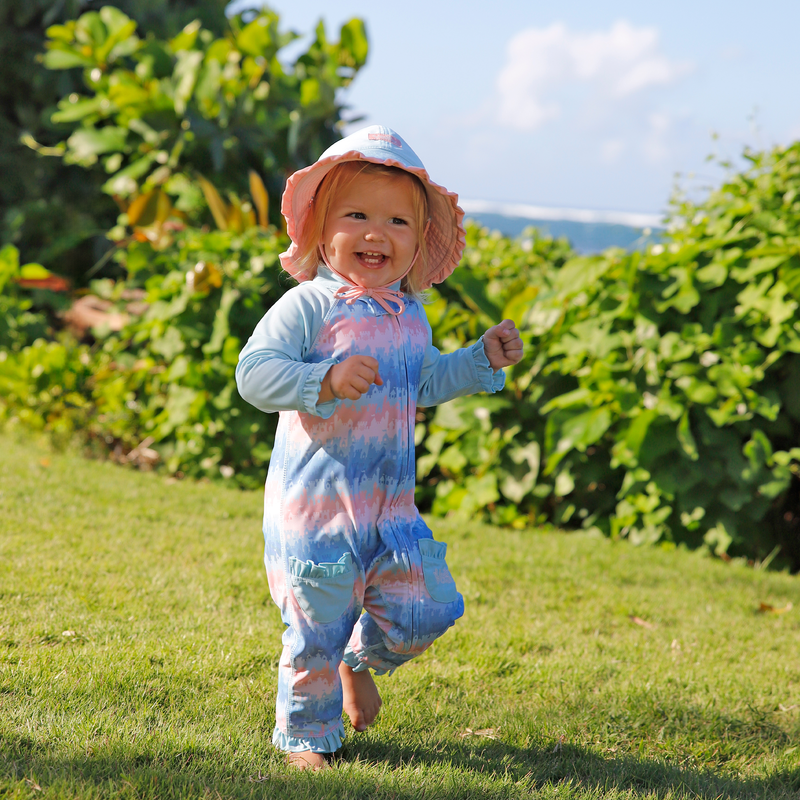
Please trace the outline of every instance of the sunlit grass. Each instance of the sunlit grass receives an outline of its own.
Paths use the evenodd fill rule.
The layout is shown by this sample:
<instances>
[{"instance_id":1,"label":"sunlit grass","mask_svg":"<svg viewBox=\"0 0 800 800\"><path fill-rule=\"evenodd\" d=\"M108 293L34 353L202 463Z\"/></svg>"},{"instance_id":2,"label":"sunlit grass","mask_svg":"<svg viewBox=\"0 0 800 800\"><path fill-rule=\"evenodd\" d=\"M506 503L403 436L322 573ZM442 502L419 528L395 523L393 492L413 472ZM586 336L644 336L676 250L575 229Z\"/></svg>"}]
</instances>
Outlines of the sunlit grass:
<instances>
[{"instance_id":1,"label":"sunlit grass","mask_svg":"<svg viewBox=\"0 0 800 800\"><path fill-rule=\"evenodd\" d=\"M791 576L720 563L681 550L643 549L582 536L430 523L449 545L448 559L468 606L465 618L424 656L378 683L385 702L379 723L366 734L349 736L341 761L325 775L292 774L270 744L281 623L269 595L261 561L261 496L208 484L170 483L159 477L47 451L6 437L0 440L0 792L2 797L503 798L797 798L800 794L800 582Z\"/></svg>"}]
</instances>

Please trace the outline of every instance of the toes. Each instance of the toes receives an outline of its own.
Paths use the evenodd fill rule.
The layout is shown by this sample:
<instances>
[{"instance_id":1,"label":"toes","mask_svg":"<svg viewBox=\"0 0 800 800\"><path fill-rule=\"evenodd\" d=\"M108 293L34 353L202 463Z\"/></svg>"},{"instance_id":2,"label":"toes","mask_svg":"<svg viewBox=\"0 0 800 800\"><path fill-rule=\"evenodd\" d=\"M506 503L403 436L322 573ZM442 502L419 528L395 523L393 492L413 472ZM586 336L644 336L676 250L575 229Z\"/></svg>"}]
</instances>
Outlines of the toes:
<instances>
[{"instance_id":1,"label":"toes","mask_svg":"<svg viewBox=\"0 0 800 800\"><path fill-rule=\"evenodd\" d=\"M349 710L347 715L351 717L351 723L356 731L363 732L374 723L377 718L381 704L379 700L378 703L367 707L359 707L352 709L352 715Z\"/></svg>"}]
</instances>

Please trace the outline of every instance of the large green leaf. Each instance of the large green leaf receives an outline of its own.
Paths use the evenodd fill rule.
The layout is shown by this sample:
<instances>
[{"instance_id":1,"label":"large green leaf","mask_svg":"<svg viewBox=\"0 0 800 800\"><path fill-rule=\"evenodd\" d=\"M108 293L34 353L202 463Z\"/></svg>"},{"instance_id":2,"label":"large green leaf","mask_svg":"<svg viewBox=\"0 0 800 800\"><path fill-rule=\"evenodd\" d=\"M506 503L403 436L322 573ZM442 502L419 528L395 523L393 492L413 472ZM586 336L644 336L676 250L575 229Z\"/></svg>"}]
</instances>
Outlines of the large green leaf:
<instances>
[{"instance_id":1,"label":"large green leaf","mask_svg":"<svg viewBox=\"0 0 800 800\"><path fill-rule=\"evenodd\" d=\"M489 325L497 324L502 321L502 314L495 304L487 297L486 284L465 270L457 270L448 280L448 285L454 287L460 294L464 303L473 311L483 315Z\"/></svg>"},{"instance_id":2,"label":"large green leaf","mask_svg":"<svg viewBox=\"0 0 800 800\"><path fill-rule=\"evenodd\" d=\"M678 425L677 433L679 442L683 451L690 459L694 461L698 460L699 456L696 442L691 429L689 410L687 409L682 416Z\"/></svg>"},{"instance_id":3,"label":"large green leaf","mask_svg":"<svg viewBox=\"0 0 800 800\"><path fill-rule=\"evenodd\" d=\"M85 166L89 166L96 162L98 154L124 151L126 149L128 132L123 128L112 126L108 126L99 129L89 128L83 128L78 130L70 136L68 140L70 160Z\"/></svg>"},{"instance_id":4,"label":"large green leaf","mask_svg":"<svg viewBox=\"0 0 800 800\"><path fill-rule=\"evenodd\" d=\"M178 53L176 66L174 72L174 97L175 113L179 116L184 115L189 100L192 96L204 55L201 51L184 50Z\"/></svg>"},{"instance_id":5,"label":"large green leaf","mask_svg":"<svg viewBox=\"0 0 800 800\"><path fill-rule=\"evenodd\" d=\"M223 289L218 309L215 314L211 338L202 348L203 352L208 355L219 352L228 336L230 329L230 325L229 318L233 305L240 296L240 291L234 287L226 285Z\"/></svg>"},{"instance_id":6,"label":"large green leaf","mask_svg":"<svg viewBox=\"0 0 800 800\"><path fill-rule=\"evenodd\" d=\"M47 69L56 70L73 69L71 68L90 66L94 64L94 60L77 50L70 48L68 49L59 47L50 49L43 55L43 64Z\"/></svg>"},{"instance_id":7,"label":"large green leaf","mask_svg":"<svg viewBox=\"0 0 800 800\"><path fill-rule=\"evenodd\" d=\"M243 52L256 57L270 57L277 49L276 37L277 29L277 17L273 14L261 14L246 26L236 37L236 44Z\"/></svg>"},{"instance_id":8,"label":"large green leaf","mask_svg":"<svg viewBox=\"0 0 800 800\"><path fill-rule=\"evenodd\" d=\"M342 65L353 68L359 68L366 63L369 46L365 26L361 19L353 18L342 26L340 32L340 44L339 61Z\"/></svg>"},{"instance_id":9,"label":"large green leaf","mask_svg":"<svg viewBox=\"0 0 800 800\"><path fill-rule=\"evenodd\" d=\"M555 450L549 457L547 461L547 473L551 472L562 459L572 450L585 451L587 447L596 443L606 432L614 420L611 411L608 407L602 406L571 417L562 423L560 430L560 435Z\"/></svg>"},{"instance_id":10,"label":"large green leaf","mask_svg":"<svg viewBox=\"0 0 800 800\"><path fill-rule=\"evenodd\" d=\"M101 97L94 97L74 100L70 99L62 100L59 104L59 111L55 112L51 118L53 122L60 123L76 122L83 119L88 116L98 115L102 111L108 106L108 99Z\"/></svg>"}]
</instances>

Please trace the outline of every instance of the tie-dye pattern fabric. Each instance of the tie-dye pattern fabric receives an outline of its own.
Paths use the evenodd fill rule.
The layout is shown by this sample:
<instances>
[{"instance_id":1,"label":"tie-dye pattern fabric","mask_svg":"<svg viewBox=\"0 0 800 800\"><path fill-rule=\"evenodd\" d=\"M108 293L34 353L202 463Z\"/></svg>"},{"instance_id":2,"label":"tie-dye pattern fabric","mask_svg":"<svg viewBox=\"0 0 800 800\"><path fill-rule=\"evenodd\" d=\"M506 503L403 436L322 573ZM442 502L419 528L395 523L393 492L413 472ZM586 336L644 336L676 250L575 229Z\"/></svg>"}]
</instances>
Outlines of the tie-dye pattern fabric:
<instances>
[{"instance_id":1,"label":"tie-dye pattern fabric","mask_svg":"<svg viewBox=\"0 0 800 800\"><path fill-rule=\"evenodd\" d=\"M424 363L430 356L430 329L421 304L411 299L400 317L388 314L368 297L349 305L332 298L316 337L302 360L307 365L335 363L355 354L377 358L383 386L374 385L358 401L340 400L328 418L313 413L285 410L281 414L265 492L265 558L271 593L287 626L279 668L275 742L282 750L336 751L343 739L342 692L338 669L342 660L358 671L370 668L382 675L423 652L463 614L464 606L444 559L445 545L436 542L414 505L415 466L414 447L415 415ZM250 345L242 352L240 389L245 397L245 377L259 348ZM461 387L457 395L486 389L486 376Z\"/></svg>"}]
</instances>

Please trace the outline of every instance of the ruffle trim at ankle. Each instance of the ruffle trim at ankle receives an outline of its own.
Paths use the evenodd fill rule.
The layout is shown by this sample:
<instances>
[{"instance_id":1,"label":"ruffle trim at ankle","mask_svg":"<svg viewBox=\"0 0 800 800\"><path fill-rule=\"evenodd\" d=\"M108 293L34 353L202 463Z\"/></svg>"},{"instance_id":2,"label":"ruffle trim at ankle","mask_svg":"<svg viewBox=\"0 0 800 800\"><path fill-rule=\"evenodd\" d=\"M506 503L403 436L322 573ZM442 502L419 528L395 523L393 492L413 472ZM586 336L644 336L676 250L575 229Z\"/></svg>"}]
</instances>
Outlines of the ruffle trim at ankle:
<instances>
[{"instance_id":1,"label":"ruffle trim at ankle","mask_svg":"<svg viewBox=\"0 0 800 800\"><path fill-rule=\"evenodd\" d=\"M341 722L339 728L321 737L294 737L286 735L276 728L273 733L272 742L279 749L285 752L298 752L309 751L317 753L333 753L341 747L345 737L344 726Z\"/></svg>"},{"instance_id":2,"label":"ruffle trim at ankle","mask_svg":"<svg viewBox=\"0 0 800 800\"><path fill-rule=\"evenodd\" d=\"M343 662L348 666L356 673L366 671L370 669L369 664L365 661L361 661L353 651L347 650L343 657ZM372 666L372 668L375 676L391 675L398 666L391 666L384 668Z\"/></svg>"}]
</instances>

